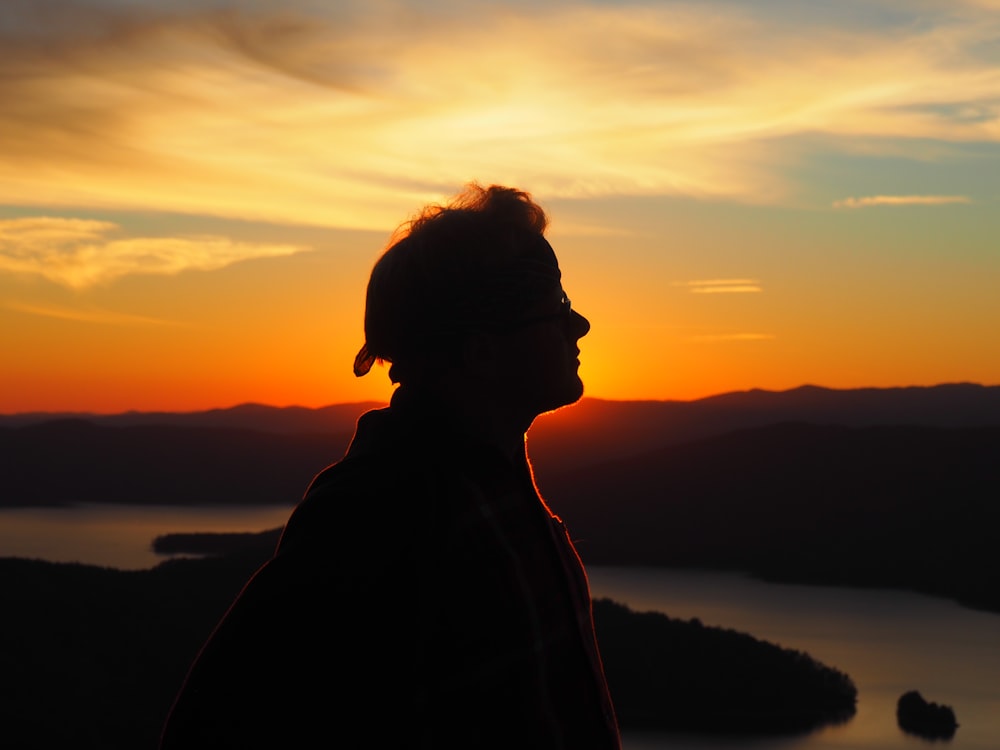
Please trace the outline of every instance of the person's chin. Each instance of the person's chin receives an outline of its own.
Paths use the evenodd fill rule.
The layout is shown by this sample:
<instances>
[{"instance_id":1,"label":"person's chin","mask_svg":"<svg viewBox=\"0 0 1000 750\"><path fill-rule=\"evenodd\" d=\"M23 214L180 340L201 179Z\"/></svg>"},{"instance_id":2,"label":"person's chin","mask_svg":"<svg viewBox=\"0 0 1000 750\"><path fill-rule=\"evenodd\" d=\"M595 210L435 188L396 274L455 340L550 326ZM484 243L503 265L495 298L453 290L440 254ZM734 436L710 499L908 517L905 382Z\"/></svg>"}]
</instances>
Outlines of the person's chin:
<instances>
[{"instance_id":1,"label":"person's chin","mask_svg":"<svg viewBox=\"0 0 1000 750\"><path fill-rule=\"evenodd\" d=\"M552 410L576 403L582 397L584 390L584 385L582 381L579 377L574 375L571 381L566 386L558 399L553 399L553 405L547 410Z\"/></svg>"}]
</instances>

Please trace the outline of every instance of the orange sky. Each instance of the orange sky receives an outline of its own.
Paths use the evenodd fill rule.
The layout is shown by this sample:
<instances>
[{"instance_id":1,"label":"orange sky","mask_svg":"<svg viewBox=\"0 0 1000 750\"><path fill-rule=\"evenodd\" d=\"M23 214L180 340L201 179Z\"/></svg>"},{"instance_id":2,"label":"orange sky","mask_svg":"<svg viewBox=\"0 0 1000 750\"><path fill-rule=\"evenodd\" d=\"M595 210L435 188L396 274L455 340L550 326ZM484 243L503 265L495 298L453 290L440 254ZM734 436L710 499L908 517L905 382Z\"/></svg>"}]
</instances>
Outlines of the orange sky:
<instances>
[{"instance_id":1,"label":"orange sky","mask_svg":"<svg viewBox=\"0 0 1000 750\"><path fill-rule=\"evenodd\" d=\"M995 52L1000 34L1000 4L992 1L840 4L821 8L785 2L627 3L340 3L330 10L303 3L206 3L98 2L88 6L47 0L16 4L0 21L0 304L0 412L49 411L198 410L248 402L310 406L389 397L384 369L355 380L350 366L361 341L362 300L368 271L395 226L426 202L442 200L473 180L526 188L547 209L568 295L594 326L580 346L587 394L610 399L686 399L751 388L892 386L962 381L1000 384L1000 249L1000 70Z\"/></svg>"}]
</instances>

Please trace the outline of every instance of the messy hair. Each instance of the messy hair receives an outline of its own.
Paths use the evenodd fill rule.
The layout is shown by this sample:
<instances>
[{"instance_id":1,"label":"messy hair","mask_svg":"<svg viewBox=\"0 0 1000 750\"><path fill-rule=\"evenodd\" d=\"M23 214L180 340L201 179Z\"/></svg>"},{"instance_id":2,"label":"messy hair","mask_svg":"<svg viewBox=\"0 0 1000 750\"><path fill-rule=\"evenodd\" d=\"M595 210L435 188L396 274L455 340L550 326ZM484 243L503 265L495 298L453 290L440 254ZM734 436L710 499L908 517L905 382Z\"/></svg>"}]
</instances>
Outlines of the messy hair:
<instances>
[{"instance_id":1,"label":"messy hair","mask_svg":"<svg viewBox=\"0 0 1000 750\"><path fill-rule=\"evenodd\" d=\"M399 383L440 357L457 336L483 326L485 321L510 314L512 279L517 274L520 293L533 294L523 289L524 263L539 265L538 243L544 243L548 253L552 252L542 237L549 222L545 213L526 191L495 185L485 187L472 183L446 204L430 204L395 231L387 248L373 267L367 290L364 327L366 342L355 363L355 373L364 374L374 361L391 362L390 379ZM554 254L548 264L558 273Z\"/></svg>"}]
</instances>

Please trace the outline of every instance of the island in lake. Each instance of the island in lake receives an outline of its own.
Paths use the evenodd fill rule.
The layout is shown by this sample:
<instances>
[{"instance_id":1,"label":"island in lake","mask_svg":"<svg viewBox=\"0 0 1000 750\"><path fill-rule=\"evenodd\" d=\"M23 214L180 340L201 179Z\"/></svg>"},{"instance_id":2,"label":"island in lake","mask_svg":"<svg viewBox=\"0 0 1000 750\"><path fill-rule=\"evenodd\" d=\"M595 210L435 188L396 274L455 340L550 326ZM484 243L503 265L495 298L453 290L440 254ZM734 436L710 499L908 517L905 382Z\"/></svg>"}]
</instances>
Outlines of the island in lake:
<instances>
[{"instance_id":1,"label":"island in lake","mask_svg":"<svg viewBox=\"0 0 1000 750\"><path fill-rule=\"evenodd\" d=\"M928 701L916 690L904 693L900 698L897 705L897 720L900 728L909 733L929 739L949 739L955 735L958 725L954 711L951 707Z\"/></svg>"}]
</instances>

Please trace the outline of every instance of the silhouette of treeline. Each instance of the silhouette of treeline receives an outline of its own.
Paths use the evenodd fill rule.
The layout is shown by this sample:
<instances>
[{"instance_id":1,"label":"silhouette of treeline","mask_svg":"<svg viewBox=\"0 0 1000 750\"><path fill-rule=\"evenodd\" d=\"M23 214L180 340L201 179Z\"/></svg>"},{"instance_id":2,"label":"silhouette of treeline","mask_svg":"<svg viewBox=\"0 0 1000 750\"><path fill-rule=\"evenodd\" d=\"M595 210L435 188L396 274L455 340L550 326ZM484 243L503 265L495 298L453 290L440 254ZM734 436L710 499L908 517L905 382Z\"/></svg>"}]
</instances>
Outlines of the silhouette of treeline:
<instances>
[{"instance_id":1,"label":"silhouette of treeline","mask_svg":"<svg viewBox=\"0 0 1000 750\"><path fill-rule=\"evenodd\" d=\"M698 619L679 620L657 612L637 613L616 602L604 598L594 602L595 623L609 683L623 727L656 729L665 726L676 730L719 733L803 733L823 725L846 721L854 715L857 693L854 683L845 673L822 664L804 652L787 649L734 630L703 625Z\"/></svg>"},{"instance_id":2,"label":"silhouette of treeline","mask_svg":"<svg viewBox=\"0 0 1000 750\"><path fill-rule=\"evenodd\" d=\"M202 559L173 559L146 571L123 571L84 565L0 558L0 581L5 615L0 619L0 666L7 688L0 710L0 746L27 750L61 748L112 750L152 750L173 696L198 648L252 571L263 561L271 548L261 538L237 540L240 553ZM636 614L606 599L595 603L595 616L611 684L624 728L696 729L713 732L799 732L840 721L852 713L857 693L848 677L805 656L737 633L649 614ZM343 616L352 616L347 602Z\"/></svg>"},{"instance_id":3,"label":"silhouette of treeline","mask_svg":"<svg viewBox=\"0 0 1000 750\"><path fill-rule=\"evenodd\" d=\"M259 532L216 532L172 533L156 536L152 542L152 550L159 555L185 556L215 556L247 553L252 553L256 550L272 550L276 548L282 529L276 528Z\"/></svg>"},{"instance_id":4,"label":"silhouette of treeline","mask_svg":"<svg viewBox=\"0 0 1000 750\"><path fill-rule=\"evenodd\" d=\"M236 557L168 561L151 570L134 571L9 558L0 559L0 587L3 597L0 625L0 670L6 687L0 707L0 747L33 750L64 748L116 750L154 750L165 714L193 656L259 561L259 554Z\"/></svg>"},{"instance_id":5,"label":"silhouette of treeline","mask_svg":"<svg viewBox=\"0 0 1000 750\"><path fill-rule=\"evenodd\" d=\"M953 738L958 726L953 708L928 701L916 690L905 692L897 701L897 722L903 731L931 740L941 739L946 740Z\"/></svg>"}]
</instances>

